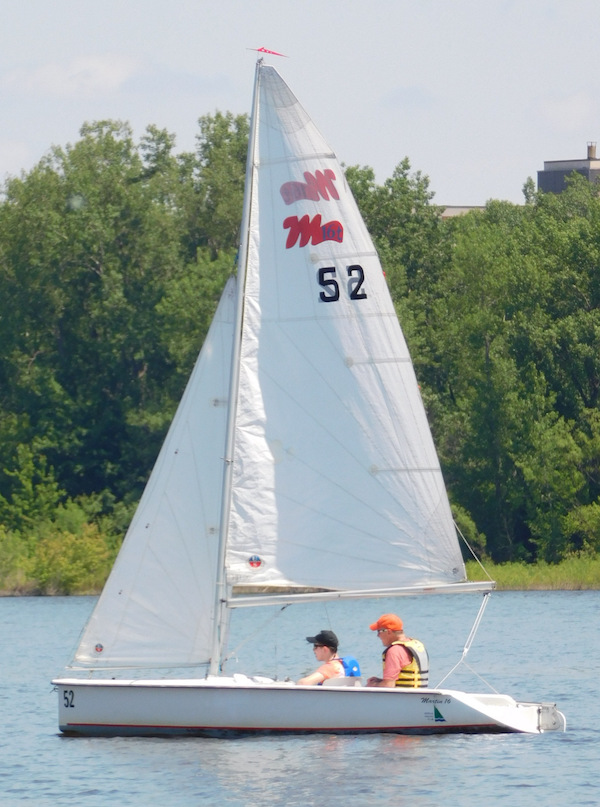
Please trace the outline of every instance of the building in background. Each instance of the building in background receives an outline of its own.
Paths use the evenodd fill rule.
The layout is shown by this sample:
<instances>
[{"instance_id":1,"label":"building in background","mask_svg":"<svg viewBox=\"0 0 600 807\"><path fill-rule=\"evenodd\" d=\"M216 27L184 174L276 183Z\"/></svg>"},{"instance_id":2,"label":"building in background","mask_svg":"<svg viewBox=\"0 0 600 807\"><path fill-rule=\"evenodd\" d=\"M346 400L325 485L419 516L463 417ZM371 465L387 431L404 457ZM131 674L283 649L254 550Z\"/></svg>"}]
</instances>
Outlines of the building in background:
<instances>
[{"instance_id":1,"label":"building in background","mask_svg":"<svg viewBox=\"0 0 600 807\"><path fill-rule=\"evenodd\" d=\"M485 206L447 206L443 208L441 216L443 220L444 220L458 216L464 215L474 210L482 212L486 210Z\"/></svg>"},{"instance_id":2,"label":"building in background","mask_svg":"<svg viewBox=\"0 0 600 807\"><path fill-rule=\"evenodd\" d=\"M538 171L538 190L545 192L560 193L565 189L567 177L576 172L587 178L591 182L596 182L600 177L600 160L596 156L596 142L588 142L587 147L587 159L552 161L544 161L544 171Z\"/></svg>"}]
</instances>

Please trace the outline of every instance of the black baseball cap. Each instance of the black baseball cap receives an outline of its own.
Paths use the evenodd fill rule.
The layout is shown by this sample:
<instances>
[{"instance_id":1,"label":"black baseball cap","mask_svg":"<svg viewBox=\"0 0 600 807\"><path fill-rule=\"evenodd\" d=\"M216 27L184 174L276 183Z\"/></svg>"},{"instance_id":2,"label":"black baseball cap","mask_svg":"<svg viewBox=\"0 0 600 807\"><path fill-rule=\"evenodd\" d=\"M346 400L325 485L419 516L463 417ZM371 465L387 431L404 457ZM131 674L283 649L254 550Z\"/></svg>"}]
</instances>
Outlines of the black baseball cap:
<instances>
[{"instance_id":1,"label":"black baseball cap","mask_svg":"<svg viewBox=\"0 0 600 807\"><path fill-rule=\"evenodd\" d=\"M319 633L311 637L306 637L307 641L312 644L320 644L328 647L336 651L339 643L336 635L333 631L327 630L321 630Z\"/></svg>"}]
</instances>

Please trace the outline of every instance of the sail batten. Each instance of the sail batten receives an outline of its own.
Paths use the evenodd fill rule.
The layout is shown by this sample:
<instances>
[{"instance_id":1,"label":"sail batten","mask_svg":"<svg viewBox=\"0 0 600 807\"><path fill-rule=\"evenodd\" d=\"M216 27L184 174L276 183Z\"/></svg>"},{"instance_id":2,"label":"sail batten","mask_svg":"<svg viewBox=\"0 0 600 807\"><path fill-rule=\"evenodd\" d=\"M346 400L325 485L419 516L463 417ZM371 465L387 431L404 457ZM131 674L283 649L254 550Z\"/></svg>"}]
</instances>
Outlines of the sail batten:
<instances>
[{"instance_id":1,"label":"sail batten","mask_svg":"<svg viewBox=\"0 0 600 807\"><path fill-rule=\"evenodd\" d=\"M308 160L336 160L336 156L334 152L330 151L329 152L300 154L276 158L272 158L258 157L256 163L260 166L274 166L283 163L287 165L295 163L304 163Z\"/></svg>"}]
</instances>

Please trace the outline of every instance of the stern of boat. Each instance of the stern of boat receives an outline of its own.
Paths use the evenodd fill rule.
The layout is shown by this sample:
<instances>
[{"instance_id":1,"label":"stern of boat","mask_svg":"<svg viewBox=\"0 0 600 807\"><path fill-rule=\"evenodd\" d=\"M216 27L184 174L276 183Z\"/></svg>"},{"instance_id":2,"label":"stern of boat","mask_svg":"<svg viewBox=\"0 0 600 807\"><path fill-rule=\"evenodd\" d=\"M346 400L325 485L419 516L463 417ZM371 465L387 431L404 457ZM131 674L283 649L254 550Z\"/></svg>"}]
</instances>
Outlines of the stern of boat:
<instances>
[{"instance_id":1,"label":"stern of boat","mask_svg":"<svg viewBox=\"0 0 600 807\"><path fill-rule=\"evenodd\" d=\"M542 703L537 705L539 706L539 728L540 732L553 731L566 731L566 719L563 713L558 710L555 703Z\"/></svg>"},{"instance_id":2,"label":"stern of boat","mask_svg":"<svg viewBox=\"0 0 600 807\"><path fill-rule=\"evenodd\" d=\"M453 691L452 696L467 706L477 711L500 727L507 731L537 734L544 733L548 731L566 731L566 720L564 715L557 709L556 704L541 702L520 702L507 695L495 694L473 694Z\"/></svg>"}]
</instances>

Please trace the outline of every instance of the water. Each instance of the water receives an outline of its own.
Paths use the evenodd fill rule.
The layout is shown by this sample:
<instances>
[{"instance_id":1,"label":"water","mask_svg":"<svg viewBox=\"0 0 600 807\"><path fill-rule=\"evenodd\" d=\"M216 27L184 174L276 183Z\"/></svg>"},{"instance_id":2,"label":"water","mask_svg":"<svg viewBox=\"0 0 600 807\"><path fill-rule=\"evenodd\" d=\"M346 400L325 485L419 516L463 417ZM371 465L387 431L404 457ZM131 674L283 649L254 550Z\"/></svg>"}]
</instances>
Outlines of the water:
<instances>
[{"instance_id":1,"label":"water","mask_svg":"<svg viewBox=\"0 0 600 807\"><path fill-rule=\"evenodd\" d=\"M600 592L505 592L494 594L467 661L498 690L522 699L557 701L567 717L566 734L407 737L392 735L283 737L227 739L66 738L57 732L57 696L48 683L70 657L80 631L93 606L94 598L32 598L0 599L0 643L2 658L0 761L0 804L4 807L15 805L103 805L222 805L307 807L326 804L433 807L464 805L597 805L600 770L600 722L598 617ZM228 670L296 678L313 668L312 651L303 638L324 627L335 629L342 642L341 650L354 653L362 663L364 677L380 672L380 644L367 628L382 612L394 610L403 616L407 630L425 641L432 657L432 683L436 684L457 661L479 604L479 597L454 595L373 602L355 602L291 607L285 610L249 609L235 614L231 644L239 646ZM462 672L446 685L485 692L484 683Z\"/></svg>"}]
</instances>

